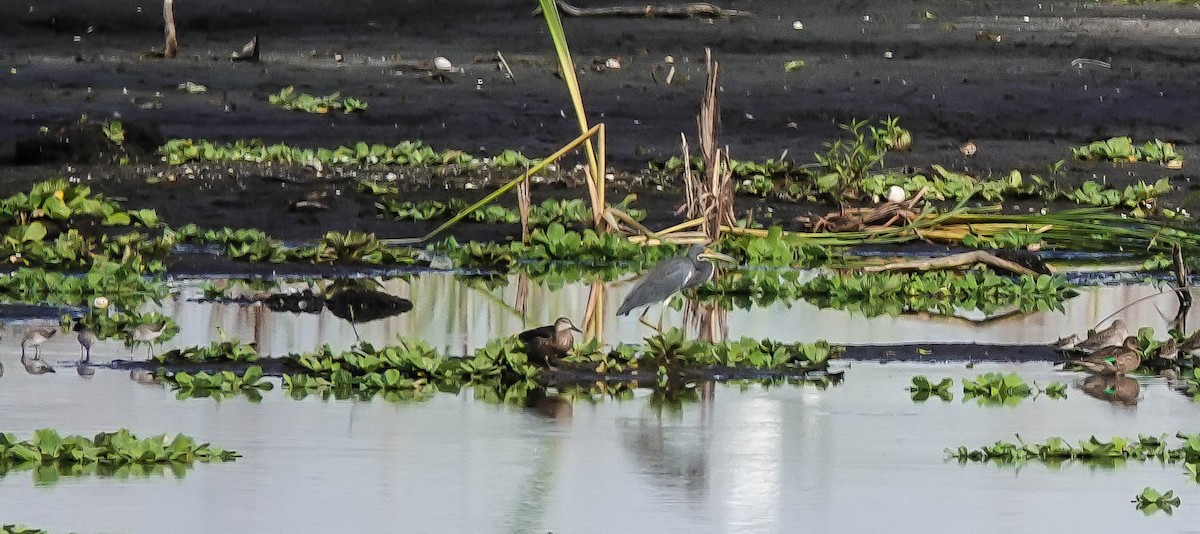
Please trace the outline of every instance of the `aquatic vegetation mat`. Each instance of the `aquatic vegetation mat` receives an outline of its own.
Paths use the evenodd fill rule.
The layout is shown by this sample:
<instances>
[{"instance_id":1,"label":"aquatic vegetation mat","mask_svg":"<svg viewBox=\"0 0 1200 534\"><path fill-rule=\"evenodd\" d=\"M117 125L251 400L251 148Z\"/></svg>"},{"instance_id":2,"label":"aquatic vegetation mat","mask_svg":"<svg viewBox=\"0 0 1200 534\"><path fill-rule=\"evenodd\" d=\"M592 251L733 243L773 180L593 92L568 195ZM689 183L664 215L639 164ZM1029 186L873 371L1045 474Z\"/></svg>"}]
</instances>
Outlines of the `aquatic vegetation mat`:
<instances>
[{"instance_id":1,"label":"aquatic vegetation mat","mask_svg":"<svg viewBox=\"0 0 1200 534\"><path fill-rule=\"evenodd\" d=\"M310 113L323 114L332 111L341 111L345 114L365 111L368 107L367 103L352 97L342 97L339 91L329 95L317 96L301 93L296 93L294 86L287 86L276 93L268 96L268 100L271 105L287 110L300 111Z\"/></svg>"},{"instance_id":2,"label":"aquatic vegetation mat","mask_svg":"<svg viewBox=\"0 0 1200 534\"><path fill-rule=\"evenodd\" d=\"M1058 464L1069 461L1076 461L1091 465L1118 466L1128 461L1156 461L1167 465L1183 464L1190 479L1197 480L1197 470L1200 465L1200 434L1188 434L1181 432L1175 436L1182 442L1172 448L1166 434L1155 436L1140 435L1136 438L1113 437L1110 441L1101 441L1094 436L1078 441L1078 445L1073 445L1059 437L1051 437L1040 443L1027 443L1018 436L1016 442L1000 441L976 449L960 446L955 449L944 449L948 457L961 463L978 462L990 462L1007 465L1021 464L1034 461L1049 464Z\"/></svg>"},{"instance_id":3,"label":"aquatic vegetation mat","mask_svg":"<svg viewBox=\"0 0 1200 534\"><path fill-rule=\"evenodd\" d=\"M869 317L919 312L952 315L961 310L977 310L989 315L1012 308L1023 313L1039 311L1061 311L1065 300L1074 294L1074 288L1061 276L1041 275L1002 276L989 271L939 271L916 273L868 273L844 275L823 274L802 282L803 273L791 271L748 270L729 273L697 288L702 301L729 299L733 306L744 308L767 305L777 301L807 300L818 306L857 312Z\"/></svg>"},{"instance_id":4,"label":"aquatic vegetation mat","mask_svg":"<svg viewBox=\"0 0 1200 534\"><path fill-rule=\"evenodd\" d=\"M149 475L169 468L178 478L195 463L224 462L233 461L239 456L235 451L225 450L206 443L197 443L194 438L181 434L170 437L164 434L141 439L124 429L113 432L101 432L90 438L77 435L63 436L53 429L36 430L30 440L21 440L11 433L0 434L0 477L12 471L32 470L38 483L52 483L60 476L75 476L96 475L121 477Z\"/></svg>"}]
</instances>

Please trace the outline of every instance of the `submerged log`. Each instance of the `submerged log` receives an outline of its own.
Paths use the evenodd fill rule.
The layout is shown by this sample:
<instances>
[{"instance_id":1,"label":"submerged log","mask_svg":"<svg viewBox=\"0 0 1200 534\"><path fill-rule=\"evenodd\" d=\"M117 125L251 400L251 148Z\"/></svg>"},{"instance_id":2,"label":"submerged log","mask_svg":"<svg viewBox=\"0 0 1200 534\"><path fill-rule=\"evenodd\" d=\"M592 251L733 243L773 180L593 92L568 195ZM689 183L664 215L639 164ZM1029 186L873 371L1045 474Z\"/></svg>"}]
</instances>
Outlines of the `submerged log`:
<instances>
[{"instance_id":1,"label":"submerged log","mask_svg":"<svg viewBox=\"0 0 1200 534\"><path fill-rule=\"evenodd\" d=\"M1020 275L1024 274L1035 275L1039 273L1022 265L996 256L985 251L977 250L975 251L937 258L890 263L885 265L869 266L862 269L867 272L906 271L923 271L965 268L981 263L997 269Z\"/></svg>"}]
</instances>

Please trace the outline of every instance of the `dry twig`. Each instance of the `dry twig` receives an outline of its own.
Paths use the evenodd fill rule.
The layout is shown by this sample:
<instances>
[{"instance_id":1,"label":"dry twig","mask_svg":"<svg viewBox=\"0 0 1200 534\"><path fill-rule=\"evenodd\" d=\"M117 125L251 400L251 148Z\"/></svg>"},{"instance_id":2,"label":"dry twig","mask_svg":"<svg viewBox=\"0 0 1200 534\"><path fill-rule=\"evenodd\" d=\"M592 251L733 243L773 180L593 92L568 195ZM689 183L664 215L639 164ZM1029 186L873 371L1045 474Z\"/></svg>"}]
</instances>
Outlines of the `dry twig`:
<instances>
[{"instance_id":1,"label":"dry twig","mask_svg":"<svg viewBox=\"0 0 1200 534\"><path fill-rule=\"evenodd\" d=\"M753 13L748 11L724 9L709 3L702 2L662 5L618 6L591 8L583 8L572 5L563 0L557 0L556 4L561 12L566 15L576 17L622 17L657 18L725 18L752 17ZM532 14L536 15L541 14L541 9L537 8Z\"/></svg>"}]
</instances>

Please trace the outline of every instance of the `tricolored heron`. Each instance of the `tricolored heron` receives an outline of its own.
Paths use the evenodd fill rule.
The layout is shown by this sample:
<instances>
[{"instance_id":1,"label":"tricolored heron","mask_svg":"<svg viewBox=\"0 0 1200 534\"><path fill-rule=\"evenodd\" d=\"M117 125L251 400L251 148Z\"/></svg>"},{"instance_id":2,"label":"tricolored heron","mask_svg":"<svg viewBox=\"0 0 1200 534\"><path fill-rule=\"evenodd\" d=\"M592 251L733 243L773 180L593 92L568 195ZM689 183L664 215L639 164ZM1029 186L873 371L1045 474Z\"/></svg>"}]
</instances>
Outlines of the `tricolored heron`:
<instances>
[{"instance_id":1,"label":"tricolored heron","mask_svg":"<svg viewBox=\"0 0 1200 534\"><path fill-rule=\"evenodd\" d=\"M531 329L518 334L518 338L525 344L527 353L533 362L548 366L555 365L556 360L566 355L574 344L574 338L572 332L581 332L568 317L560 317L551 325Z\"/></svg>"},{"instance_id":2,"label":"tricolored heron","mask_svg":"<svg viewBox=\"0 0 1200 534\"><path fill-rule=\"evenodd\" d=\"M697 244L690 247L686 256L671 258L663 261L640 277L617 311L617 315L627 315L633 309L658 302L664 302L681 290L697 286L711 279L715 270L714 266L708 259L715 259L735 263L734 259L726 255L708 250L704 245Z\"/></svg>"}]
</instances>

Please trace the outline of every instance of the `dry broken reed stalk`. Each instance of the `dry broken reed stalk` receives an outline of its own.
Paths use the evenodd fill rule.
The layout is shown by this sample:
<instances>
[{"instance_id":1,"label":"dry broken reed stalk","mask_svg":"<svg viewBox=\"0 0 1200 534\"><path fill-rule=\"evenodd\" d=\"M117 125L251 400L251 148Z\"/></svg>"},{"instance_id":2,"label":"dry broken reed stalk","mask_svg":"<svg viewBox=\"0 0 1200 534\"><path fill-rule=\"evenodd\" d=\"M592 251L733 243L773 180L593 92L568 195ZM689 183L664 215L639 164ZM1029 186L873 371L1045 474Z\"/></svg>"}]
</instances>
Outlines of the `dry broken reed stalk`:
<instances>
[{"instance_id":1,"label":"dry broken reed stalk","mask_svg":"<svg viewBox=\"0 0 1200 534\"><path fill-rule=\"evenodd\" d=\"M685 139L683 144L685 192L686 198L685 211L689 219L702 219L701 230L711 243L719 240L723 225L734 226L732 172L727 151L718 147L719 119L718 84L719 64L712 59L711 49L706 49L706 83L700 111L697 120L700 150L704 168L703 177L690 170L690 153Z\"/></svg>"},{"instance_id":2,"label":"dry broken reed stalk","mask_svg":"<svg viewBox=\"0 0 1200 534\"><path fill-rule=\"evenodd\" d=\"M699 340L716 343L722 342L728 338L728 331L727 310L722 309L715 302L703 304L693 300L688 300L684 309L684 324L696 324Z\"/></svg>"},{"instance_id":3,"label":"dry broken reed stalk","mask_svg":"<svg viewBox=\"0 0 1200 534\"><path fill-rule=\"evenodd\" d=\"M530 189L528 180L522 180L517 187L518 209L521 229L522 243L526 245L530 244L530 236L529 219L531 206Z\"/></svg>"}]
</instances>

